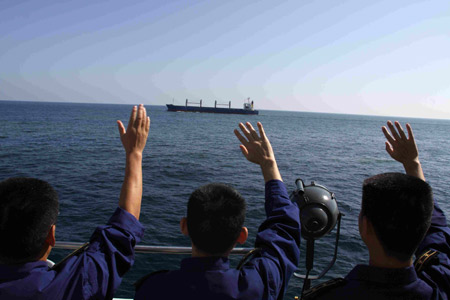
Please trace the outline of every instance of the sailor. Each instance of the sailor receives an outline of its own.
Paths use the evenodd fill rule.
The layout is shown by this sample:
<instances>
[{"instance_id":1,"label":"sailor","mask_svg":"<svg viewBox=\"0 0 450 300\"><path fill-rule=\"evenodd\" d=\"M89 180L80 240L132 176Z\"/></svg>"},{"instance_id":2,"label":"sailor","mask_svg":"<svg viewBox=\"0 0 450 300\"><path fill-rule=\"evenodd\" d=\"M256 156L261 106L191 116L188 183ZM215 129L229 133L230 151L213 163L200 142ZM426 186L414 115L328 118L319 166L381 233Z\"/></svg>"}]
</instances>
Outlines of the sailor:
<instances>
[{"instance_id":1,"label":"sailor","mask_svg":"<svg viewBox=\"0 0 450 300\"><path fill-rule=\"evenodd\" d=\"M298 207L290 201L279 171L271 145L264 132L262 125L258 122L259 136L250 123L238 124L244 135L235 130L236 135L242 144L241 151L248 160L260 166L265 182L265 207L267 218L261 225L256 238L255 247L260 249L256 255L249 259L247 263L237 269L230 268L228 256L235 244L245 242L248 235L247 228L243 227L245 215L245 201L235 189L221 184L211 184L201 187L192 193L189 200L186 218L181 219L181 231L190 237L192 244L192 257L184 259L179 270L153 273L145 277L137 283L136 299L217 299L281 299L291 276L295 270L299 259L300 224Z\"/></svg>"},{"instance_id":2,"label":"sailor","mask_svg":"<svg viewBox=\"0 0 450 300\"><path fill-rule=\"evenodd\" d=\"M449 245L450 233L444 213L433 199L431 188L426 182L418 156L418 152L411 127L407 123L408 138L399 123L395 121L395 127L390 120L387 124L391 132L384 126L382 130L387 139L386 150L393 159L402 163L407 175L398 173L387 173L374 176L364 181L361 211L359 218L359 228L361 237L369 250L369 265L356 265L345 278L335 279L313 288L305 293L302 299L448 299L450 295L450 249ZM413 265L414 254L418 258Z\"/></svg>"},{"instance_id":3,"label":"sailor","mask_svg":"<svg viewBox=\"0 0 450 300\"><path fill-rule=\"evenodd\" d=\"M11 178L0 182L0 239L2 243L0 249L0 300L25 299L50 299L54 300L85 299L111 299L123 276L130 268L134 261L134 247L143 237L143 227L139 222L142 193L142 153L145 146L149 130L150 120L146 115L146 109L142 105L133 108L127 130L119 120L118 122L120 137L126 153L126 170L119 201L118 207L106 225L98 227L93 234L89 243L52 268L48 267L46 260L55 244L55 227L59 206L57 193L46 181L30 178Z\"/></svg>"}]
</instances>

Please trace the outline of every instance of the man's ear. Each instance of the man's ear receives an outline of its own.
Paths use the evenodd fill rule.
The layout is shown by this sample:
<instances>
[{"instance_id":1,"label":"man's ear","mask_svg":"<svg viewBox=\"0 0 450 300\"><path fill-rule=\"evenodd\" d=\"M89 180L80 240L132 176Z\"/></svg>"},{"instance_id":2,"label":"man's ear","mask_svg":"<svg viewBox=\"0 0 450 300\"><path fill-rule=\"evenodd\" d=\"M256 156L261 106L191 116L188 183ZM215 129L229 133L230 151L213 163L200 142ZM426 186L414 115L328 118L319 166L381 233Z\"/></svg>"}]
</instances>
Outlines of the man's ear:
<instances>
[{"instance_id":1,"label":"man's ear","mask_svg":"<svg viewBox=\"0 0 450 300\"><path fill-rule=\"evenodd\" d=\"M46 238L45 243L52 247L56 246L55 245L56 239L55 237L56 225L52 225L50 229Z\"/></svg>"},{"instance_id":2,"label":"man's ear","mask_svg":"<svg viewBox=\"0 0 450 300\"><path fill-rule=\"evenodd\" d=\"M248 229L246 227L242 227L241 231L238 237L236 242L240 244L244 244L248 237Z\"/></svg>"},{"instance_id":3,"label":"man's ear","mask_svg":"<svg viewBox=\"0 0 450 300\"><path fill-rule=\"evenodd\" d=\"M188 236L189 236L187 224L187 219L188 218L184 217L180 220L180 229L183 235Z\"/></svg>"},{"instance_id":4,"label":"man's ear","mask_svg":"<svg viewBox=\"0 0 450 300\"><path fill-rule=\"evenodd\" d=\"M363 216L361 210L358 216L358 226L359 232L361 236L363 235L363 231L366 229L363 229Z\"/></svg>"},{"instance_id":5,"label":"man's ear","mask_svg":"<svg viewBox=\"0 0 450 300\"><path fill-rule=\"evenodd\" d=\"M366 216L361 215L359 219L359 227L360 235L362 239L367 246L372 241L374 237L376 237L373 226L369 220Z\"/></svg>"}]
</instances>

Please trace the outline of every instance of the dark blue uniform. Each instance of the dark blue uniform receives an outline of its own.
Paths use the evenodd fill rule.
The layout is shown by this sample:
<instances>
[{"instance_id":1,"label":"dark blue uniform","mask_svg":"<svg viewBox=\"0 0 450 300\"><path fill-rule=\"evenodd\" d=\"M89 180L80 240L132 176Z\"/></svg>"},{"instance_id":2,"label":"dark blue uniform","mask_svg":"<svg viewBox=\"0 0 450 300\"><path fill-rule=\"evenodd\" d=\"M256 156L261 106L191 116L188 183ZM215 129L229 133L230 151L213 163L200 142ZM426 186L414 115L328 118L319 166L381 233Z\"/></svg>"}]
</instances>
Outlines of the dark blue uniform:
<instances>
[{"instance_id":1,"label":"dark blue uniform","mask_svg":"<svg viewBox=\"0 0 450 300\"><path fill-rule=\"evenodd\" d=\"M300 227L299 212L297 206L290 201L284 183L277 180L273 180L266 183L266 201L265 206L267 218L260 227L256 238L255 247L262 248L261 256L252 258L241 270L230 269L228 258L224 257L195 257L183 259L180 270L156 273L148 277L137 289L135 299L212 299L216 300L225 299L276 299L282 296L289 280L298 263L299 257Z\"/></svg>"},{"instance_id":2,"label":"dark blue uniform","mask_svg":"<svg viewBox=\"0 0 450 300\"><path fill-rule=\"evenodd\" d=\"M135 217L119 207L106 225L97 228L91 238L89 247L83 252L68 259L56 270L49 270L46 261L32 262L20 265L0 265L0 300L29 299L38 300L43 299L61 299L65 300L74 299L111 299L115 290L120 285L122 275L129 270L134 261L134 245L141 240L143 233L143 227Z\"/></svg>"},{"instance_id":3,"label":"dark blue uniform","mask_svg":"<svg viewBox=\"0 0 450 300\"><path fill-rule=\"evenodd\" d=\"M414 266L401 269L387 269L364 265L357 265L341 282L336 282L335 286L319 289L307 297L307 299L372 299L376 300L391 299L448 299L450 295L450 262L449 258L450 252L450 229L448 228L446 218L436 202L433 213L431 226L416 252L416 256L420 256L423 253L429 250L437 250L439 252L422 271L416 272Z\"/></svg>"}]
</instances>

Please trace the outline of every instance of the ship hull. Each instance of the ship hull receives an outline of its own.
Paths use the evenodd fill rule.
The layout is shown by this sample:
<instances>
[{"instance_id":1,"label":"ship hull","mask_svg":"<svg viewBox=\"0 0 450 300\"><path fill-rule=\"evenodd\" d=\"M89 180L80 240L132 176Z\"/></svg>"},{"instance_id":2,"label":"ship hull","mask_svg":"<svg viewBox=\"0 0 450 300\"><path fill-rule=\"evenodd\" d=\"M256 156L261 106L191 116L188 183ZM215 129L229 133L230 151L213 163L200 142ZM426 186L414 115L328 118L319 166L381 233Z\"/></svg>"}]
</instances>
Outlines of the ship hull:
<instances>
[{"instance_id":1,"label":"ship hull","mask_svg":"<svg viewBox=\"0 0 450 300\"><path fill-rule=\"evenodd\" d=\"M256 110L251 110L232 108L222 108L206 107L184 106L179 106L170 104L166 104L168 111L172 111L177 112L177 111L188 112L212 113L225 114L235 114L254 115L258 115L260 111Z\"/></svg>"}]
</instances>

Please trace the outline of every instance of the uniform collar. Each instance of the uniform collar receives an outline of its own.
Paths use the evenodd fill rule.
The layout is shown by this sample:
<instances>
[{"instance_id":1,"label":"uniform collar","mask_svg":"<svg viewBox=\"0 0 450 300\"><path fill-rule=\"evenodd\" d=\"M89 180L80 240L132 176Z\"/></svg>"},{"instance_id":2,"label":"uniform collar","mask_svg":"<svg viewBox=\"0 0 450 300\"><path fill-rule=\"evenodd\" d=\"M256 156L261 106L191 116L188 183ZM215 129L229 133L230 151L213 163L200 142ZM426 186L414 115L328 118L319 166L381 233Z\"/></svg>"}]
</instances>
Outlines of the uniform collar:
<instances>
[{"instance_id":1,"label":"uniform collar","mask_svg":"<svg viewBox=\"0 0 450 300\"><path fill-rule=\"evenodd\" d=\"M225 270L229 269L229 261L227 257L191 257L182 260L181 265L181 270L186 271L199 271L197 272L212 270Z\"/></svg>"},{"instance_id":2,"label":"uniform collar","mask_svg":"<svg viewBox=\"0 0 450 300\"><path fill-rule=\"evenodd\" d=\"M8 265L0 264L0 280L12 280L24 277L28 275L33 272L40 271L47 271L48 267L47 262L43 261L34 261L36 262L31 262L23 264L15 265Z\"/></svg>"},{"instance_id":3,"label":"uniform collar","mask_svg":"<svg viewBox=\"0 0 450 300\"><path fill-rule=\"evenodd\" d=\"M381 268L372 266L364 265L357 265L347 276L346 278L352 280L366 281L373 282L382 283L390 285L408 284L417 280L417 275L413 266L408 267L404 268Z\"/></svg>"}]
</instances>

